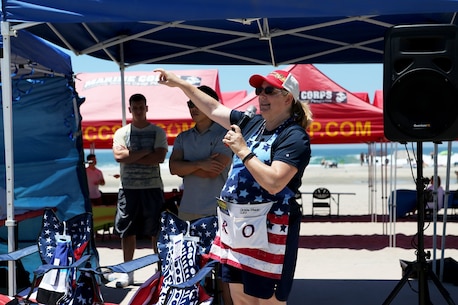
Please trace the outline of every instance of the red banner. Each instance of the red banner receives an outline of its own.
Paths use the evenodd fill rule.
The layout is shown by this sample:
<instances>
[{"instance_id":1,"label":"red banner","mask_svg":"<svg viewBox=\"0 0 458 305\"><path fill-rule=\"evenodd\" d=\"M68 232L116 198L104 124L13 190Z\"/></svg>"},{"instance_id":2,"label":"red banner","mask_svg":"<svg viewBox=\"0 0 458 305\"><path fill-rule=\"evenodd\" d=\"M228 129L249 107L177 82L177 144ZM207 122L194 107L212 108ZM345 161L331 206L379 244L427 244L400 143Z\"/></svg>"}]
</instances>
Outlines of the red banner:
<instances>
[{"instance_id":1,"label":"red banner","mask_svg":"<svg viewBox=\"0 0 458 305\"><path fill-rule=\"evenodd\" d=\"M314 120L309 129L309 134L311 138L311 142L314 144L343 143L353 143L358 142L362 143L367 142L379 142L384 140L383 125L382 120L332 120L326 121Z\"/></svg>"},{"instance_id":2,"label":"red banner","mask_svg":"<svg viewBox=\"0 0 458 305\"><path fill-rule=\"evenodd\" d=\"M112 147L113 136L116 130L120 128L122 125L121 121L116 121L84 122L83 120L82 127L82 132L84 148L90 148L92 144L98 149L111 149ZM178 134L193 127L195 123L191 120L183 120L179 121L175 120L171 120L151 121L151 123L158 125L166 131L168 143L172 146L175 139Z\"/></svg>"}]
</instances>

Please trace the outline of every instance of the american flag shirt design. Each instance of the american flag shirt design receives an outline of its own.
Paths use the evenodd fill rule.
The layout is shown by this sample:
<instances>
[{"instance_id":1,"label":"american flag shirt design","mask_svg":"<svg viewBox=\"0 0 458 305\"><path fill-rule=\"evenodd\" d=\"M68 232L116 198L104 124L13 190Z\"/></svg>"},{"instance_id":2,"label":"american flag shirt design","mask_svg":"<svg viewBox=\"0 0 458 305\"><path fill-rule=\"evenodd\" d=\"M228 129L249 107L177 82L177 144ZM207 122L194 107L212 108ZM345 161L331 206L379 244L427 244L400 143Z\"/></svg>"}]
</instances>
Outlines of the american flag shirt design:
<instances>
[{"instance_id":1,"label":"american flag shirt design","mask_svg":"<svg viewBox=\"0 0 458 305\"><path fill-rule=\"evenodd\" d=\"M267 216L267 221L268 247L264 249L238 248L236 250L229 245L222 243L218 232L210 252L210 257L218 260L222 263L262 276L276 279L280 279L282 273L288 230L290 206L290 200L294 200L294 193L287 187L275 195L271 195L258 184L239 158L234 154L233 163L233 168L221 193L221 198L226 201L233 203L246 204L252 204L270 202L274 203ZM292 119L288 119L275 130L275 131L268 139L264 140L263 134L265 122L261 124L258 130L247 140L247 144L251 151L256 154L257 158L262 161L267 165L271 165L271 152L272 144L281 132L287 127L293 123Z\"/></svg>"}]
</instances>

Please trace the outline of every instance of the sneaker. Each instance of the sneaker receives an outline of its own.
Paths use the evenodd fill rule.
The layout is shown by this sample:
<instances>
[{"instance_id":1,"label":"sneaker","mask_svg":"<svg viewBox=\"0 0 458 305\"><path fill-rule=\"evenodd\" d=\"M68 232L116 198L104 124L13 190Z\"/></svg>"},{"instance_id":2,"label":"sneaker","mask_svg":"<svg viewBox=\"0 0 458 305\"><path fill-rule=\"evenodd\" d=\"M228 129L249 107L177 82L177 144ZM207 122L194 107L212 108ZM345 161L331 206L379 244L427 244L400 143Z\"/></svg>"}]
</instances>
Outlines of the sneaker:
<instances>
[{"instance_id":1,"label":"sneaker","mask_svg":"<svg viewBox=\"0 0 458 305\"><path fill-rule=\"evenodd\" d=\"M125 273L120 275L117 280L115 286L118 288L122 288L126 287L130 285L133 285L134 281L133 276L133 272L129 272L131 273Z\"/></svg>"}]
</instances>

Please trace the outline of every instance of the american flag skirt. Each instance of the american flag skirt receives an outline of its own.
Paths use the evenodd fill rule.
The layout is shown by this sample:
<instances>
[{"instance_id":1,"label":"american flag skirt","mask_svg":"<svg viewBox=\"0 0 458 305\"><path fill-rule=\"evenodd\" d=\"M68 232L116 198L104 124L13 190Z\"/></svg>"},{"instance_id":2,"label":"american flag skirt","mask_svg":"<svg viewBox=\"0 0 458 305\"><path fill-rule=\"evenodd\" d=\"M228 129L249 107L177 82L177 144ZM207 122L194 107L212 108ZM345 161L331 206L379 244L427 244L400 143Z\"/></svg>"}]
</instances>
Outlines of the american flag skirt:
<instances>
[{"instance_id":1,"label":"american flag skirt","mask_svg":"<svg viewBox=\"0 0 458 305\"><path fill-rule=\"evenodd\" d=\"M277 202L275 203L267 215L266 223L267 229L267 247L261 249L245 248L234 248L229 245L222 242L221 237L223 227L221 222L216 237L210 251L210 257L219 261L242 270L262 276L274 279L280 279L282 273L285 254L289 220L289 213L279 213L275 214ZM228 226L232 225L229 222Z\"/></svg>"}]
</instances>

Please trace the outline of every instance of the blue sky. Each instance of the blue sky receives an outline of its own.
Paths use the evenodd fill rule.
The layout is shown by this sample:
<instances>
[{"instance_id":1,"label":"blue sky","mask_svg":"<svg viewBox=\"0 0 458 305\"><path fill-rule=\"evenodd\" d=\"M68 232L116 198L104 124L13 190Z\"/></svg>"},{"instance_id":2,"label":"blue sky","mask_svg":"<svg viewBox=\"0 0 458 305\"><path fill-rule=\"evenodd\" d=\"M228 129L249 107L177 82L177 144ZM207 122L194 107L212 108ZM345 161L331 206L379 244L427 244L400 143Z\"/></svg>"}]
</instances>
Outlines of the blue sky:
<instances>
[{"instance_id":1,"label":"blue sky","mask_svg":"<svg viewBox=\"0 0 458 305\"><path fill-rule=\"evenodd\" d=\"M315 66L335 82L351 92L367 92L372 100L375 90L382 89L383 85L383 64L321 64ZM253 74L267 74L271 71L280 68L285 68L286 66L275 67L271 66L226 66L222 65L218 66L200 65L141 65L128 68L127 71L139 71L150 70L160 67L171 70L211 69L217 69L219 73L221 91L229 91L246 90L251 93L252 89L248 83L249 77ZM71 53L73 69L75 73L88 72L112 72L119 71L118 66L114 63L109 61L97 59L86 55L80 56L75 56Z\"/></svg>"}]
</instances>

